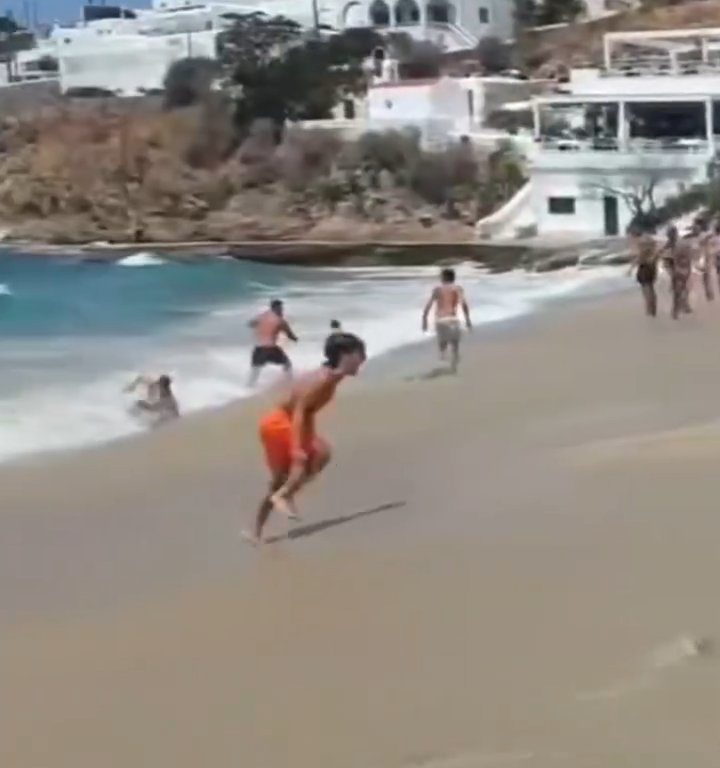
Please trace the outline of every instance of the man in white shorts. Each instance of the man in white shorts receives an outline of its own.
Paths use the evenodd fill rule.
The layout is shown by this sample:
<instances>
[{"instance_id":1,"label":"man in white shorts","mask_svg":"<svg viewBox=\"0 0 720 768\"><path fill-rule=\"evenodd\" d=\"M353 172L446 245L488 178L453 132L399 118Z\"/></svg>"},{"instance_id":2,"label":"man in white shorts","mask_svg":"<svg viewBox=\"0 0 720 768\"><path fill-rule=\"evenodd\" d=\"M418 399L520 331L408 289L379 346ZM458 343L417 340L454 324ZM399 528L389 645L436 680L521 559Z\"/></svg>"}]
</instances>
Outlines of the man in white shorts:
<instances>
[{"instance_id":1,"label":"man in white shorts","mask_svg":"<svg viewBox=\"0 0 720 768\"><path fill-rule=\"evenodd\" d=\"M429 313L435 305L435 321L436 333L441 360L445 360L448 346L451 352L451 373L457 373L459 361L459 348L461 333L460 321L458 317L458 308L462 308L467 329L471 330L471 323L469 309L463 289L455 283L455 271L450 268L444 268L441 273L441 283L433 289L429 300L424 309L422 320L423 331L427 331Z\"/></svg>"}]
</instances>

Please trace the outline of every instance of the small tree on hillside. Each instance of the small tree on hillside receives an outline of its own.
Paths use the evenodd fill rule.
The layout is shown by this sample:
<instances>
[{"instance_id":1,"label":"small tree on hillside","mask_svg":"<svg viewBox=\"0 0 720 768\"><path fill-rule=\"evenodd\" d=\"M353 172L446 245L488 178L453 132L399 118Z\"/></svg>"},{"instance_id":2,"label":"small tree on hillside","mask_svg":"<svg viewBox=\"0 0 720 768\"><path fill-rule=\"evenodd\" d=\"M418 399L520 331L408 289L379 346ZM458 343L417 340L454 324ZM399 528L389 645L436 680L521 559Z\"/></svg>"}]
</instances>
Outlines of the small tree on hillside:
<instances>
[{"instance_id":1,"label":"small tree on hillside","mask_svg":"<svg viewBox=\"0 0 720 768\"><path fill-rule=\"evenodd\" d=\"M476 50L478 59L486 73L497 73L509 69L512 65L512 53L510 47L498 38L493 36L486 36L479 41Z\"/></svg>"},{"instance_id":2,"label":"small tree on hillside","mask_svg":"<svg viewBox=\"0 0 720 768\"><path fill-rule=\"evenodd\" d=\"M536 16L536 24L542 26L574 21L579 16L586 10L585 3L581 0L545 0L537 7Z\"/></svg>"},{"instance_id":3,"label":"small tree on hillside","mask_svg":"<svg viewBox=\"0 0 720 768\"><path fill-rule=\"evenodd\" d=\"M219 63L211 59L198 57L178 60L170 66L164 80L164 105L166 109L185 107L201 102L206 99L212 89L213 83L220 73Z\"/></svg>"},{"instance_id":4,"label":"small tree on hillside","mask_svg":"<svg viewBox=\"0 0 720 768\"><path fill-rule=\"evenodd\" d=\"M218 47L227 87L235 102L235 121L242 134L256 119L270 119L280 130L287 120L330 118L332 109L343 96L360 91L366 85L362 63L380 42L380 38L371 31L348 30L339 35L321 36L305 36L299 24L281 16L271 18L259 13L236 16L234 25L220 36Z\"/></svg>"}]
</instances>

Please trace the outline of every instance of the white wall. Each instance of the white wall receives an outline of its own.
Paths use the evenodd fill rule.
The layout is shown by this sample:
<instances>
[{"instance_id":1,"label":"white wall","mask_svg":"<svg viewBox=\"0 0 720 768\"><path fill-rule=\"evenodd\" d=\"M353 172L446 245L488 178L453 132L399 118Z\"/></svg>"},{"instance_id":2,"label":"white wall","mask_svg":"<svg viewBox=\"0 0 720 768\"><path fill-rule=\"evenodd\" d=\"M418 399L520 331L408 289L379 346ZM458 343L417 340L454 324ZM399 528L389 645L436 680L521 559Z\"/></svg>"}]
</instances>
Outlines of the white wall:
<instances>
[{"instance_id":1,"label":"white wall","mask_svg":"<svg viewBox=\"0 0 720 768\"><path fill-rule=\"evenodd\" d=\"M431 119L449 120L453 121L467 117L468 111L466 91L454 79L443 78L430 84L424 81L404 81L397 83L375 86L369 89L367 98L368 108L368 118L372 121L388 121L396 123L404 123L409 125Z\"/></svg>"},{"instance_id":2,"label":"white wall","mask_svg":"<svg viewBox=\"0 0 720 768\"><path fill-rule=\"evenodd\" d=\"M616 196L618 200L618 213L619 233L623 235L631 221L633 213L623 197L615 194L613 190L630 190L637 184L646 183L653 171L649 168L632 173L613 174L533 171L531 178L531 203L539 235L576 234L591 237L605 236L605 219L604 196ZM656 184L655 201L660 204L669 197L677 194L681 188L699 180L697 172L686 169L677 169ZM550 214L548 200L552 197L575 198L575 214Z\"/></svg>"},{"instance_id":3,"label":"white wall","mask_svg":"<svg viewBox=\"0 0 720 768\"><path fill-rule=\"evenodd\" d=\"M570 90L574 95L583 96L605 95L614 100L637 97L664 96L670 97L720 95L720 77L711 75L643 76L626 77L618 76L600 76L600 69L578 69L571 72Z\"/></svg>"},{"instance_id":4,"label":"white wall","mask_svg":"<svg viewBox=\"0 0 720 768\"><path fill-rule=\"evenodd\" d=\"M79 41L59 47L60 85L62 93L75 88L101 88L124 96L137 95L149 90L161 89L168 69L173 62L190 56L214 58L216 31L193 34L172 35L155 37L139 35L111 35L98 42L83 42Z\"/></svg>"}]
</instances>

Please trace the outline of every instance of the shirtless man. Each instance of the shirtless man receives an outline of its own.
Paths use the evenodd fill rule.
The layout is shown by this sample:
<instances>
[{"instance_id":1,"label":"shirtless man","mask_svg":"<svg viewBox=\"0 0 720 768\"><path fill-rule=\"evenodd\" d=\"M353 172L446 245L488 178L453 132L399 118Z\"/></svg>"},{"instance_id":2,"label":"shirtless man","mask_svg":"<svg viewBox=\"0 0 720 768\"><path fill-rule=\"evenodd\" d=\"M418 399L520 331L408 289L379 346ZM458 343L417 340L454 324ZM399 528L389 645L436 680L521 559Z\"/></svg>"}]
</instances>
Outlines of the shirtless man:
<instances>
[{"instance_id":1,"label":"shirtless man","mask_svg":"<svg viewBox=\"0 0 720 768\"><path fill-rule=\"evenodd\" d=\"M696 259L696 251L695 230L690 230L684 237L678 238L677 228L673 226L668 229L668 243L666 247L670 254L672 289L673 296L672 307L672 318L677 320L680 314L688 314L692 312L689 301L690 283L693 264Z\"/></svg>"},{"instance_id":2,"label":"shirtless man","mask_svg":"<svg viewBox=\"0 0 720 768\"><path fill-rule=\"evenodd\" d=\"M172 380L168 375L164 374L155 379L144 375L139 376L125 388L125 392L133 392L142 386L146 389L145 397L137 400L131 408L131 413L136 416L149 416L152 426L157 426L168 421L179 417L180 413L177 401L172 391Z\"/></svg>"},{"instance_id":3,"label":"shirtless man","mask_svg":"<svg viewBox=\"0 0 720 768\"><path fill-rule=\"evenodd\" d=\"M435 316L436 332L441 361L445 361L447 347L451 347L451 372L456 373L458 368L459 360L459 348L461 332L459 319L457 315L458 307L462 307L467 329L472 329L469 310L463 289L455 283L455 271L450 268L444 268L441 273L441 284L434 288L423 312L422 321L422 330L427 332L428 324L428 318L433 305L435 306Z\"/></svg>"},{"instance_id":4,"label":"shirtless man","mask_svg":"<svg viewBox=\"0 0 720 768\"><path fill-rule=\"evenodd\" d=\"M280 365L289 377L292 370L292 365L284 350L278 344L278 338L281 333L296 343L298 339L283 316L284 312L283 302L279 300L272 300L270 308L253 319L249 325L255 331L256 345L253 350L251 360L251 371L249 381L249 386L253 387L257 382L261 368L267 364Z\"/></svg>"},{"instance_id":5,"label":"shirtless man","mask_svg":"<svg viewBox=\"0 0 720 768\"><path fill-rule=\"evenodd\" d=\"M714 294L712 282L712 274L714 270L714 260L712 250L713 233L704 219L699 218L694 222L695 239L696 237L695 264L696 269L700 275L705 295L708 301L714 300Z\"/></svg>"},{"instance_id":6,"label":"shirtless man","mask_svg":"<svg viewBox=\"0 0 720 768\"><path fill-rule=\"evenodd\" d=\"M641 288L647 315L653 317L657 316L657 297L655 287L657 276L657 264L660 253L654 238L649 232L635 226L631 228L630 234L631 254L631 269L635 269L636 279Z\"/></svg>"},{"instance_id":7,"label":"shirtless man","mask_svg":"<svg viewBox=\"0 0 720 768\"><path fill-rule=\"evenodd\" d=\"M339 384L348 376L356 376L366 357L364 342L352 333L338 333L326 344L326 361L319 369L294 380L290 393L277 406L260 420L260 435L271 476L269 490L258 507L253 533L243 532L243 537L253 544L260 544L265 524L273 508L293 520L298 518L293 498L302 487L321 472L330 461L331 453L328 443L315 432L315 415L331 401Z\"/></svg>"},{"instance_id":8,"label":"shirtless man","mask_svg":"<svg viewBox=\"0 0 720 768\"><path fill-rule=\"evenodd\" d=\"M718 281L720 288L720 220L716 220L713 229L713 235L710 240L709 247L710 253L713 260Z\"/></svg>"},{"instance_id":9,"label":"shirtless man","mask_svg":"<svg viewBox=\"0 0 720 768\"><path fill-rule=\"evenodd\" d=\"M343 333L342 327L340 321L336 319L332 319L330 323L330 332L326 339L324 346L324 353L327 358L328 345L332 343L333 339L338 335Z\"/></svg>"}]
</instances>

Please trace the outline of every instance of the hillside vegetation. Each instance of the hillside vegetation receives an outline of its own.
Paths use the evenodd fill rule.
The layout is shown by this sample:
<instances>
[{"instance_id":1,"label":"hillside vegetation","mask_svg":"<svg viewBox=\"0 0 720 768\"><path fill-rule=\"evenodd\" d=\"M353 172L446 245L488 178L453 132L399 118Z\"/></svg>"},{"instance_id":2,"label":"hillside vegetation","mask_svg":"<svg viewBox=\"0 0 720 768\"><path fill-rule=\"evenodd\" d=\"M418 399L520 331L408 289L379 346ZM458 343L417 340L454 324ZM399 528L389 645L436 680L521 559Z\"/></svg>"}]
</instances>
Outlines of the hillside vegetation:
<instances>
[{"instance_id":1,"label":"hillside vegetation","mask_svg":"<svg viewBox=\"0 0 720 768\"><path fill-rule=\"evenodd\" d=\"M657 1L646 3L640 9L587 23L539 31L528 30L523 33L520 45L524 53L526 66L534 70L549 71L562 65L567 66L587 64L599 65L602 60L602 37L605 32L616 31L657 30L680 28L720 27L720 3L715 0L685 0L679 3L669 4Z\"/></svg>"},{"instance_id":2,"label":"hillside vegetation","mask_svg":"<svg viewBox=\"0 0 720 768\"><path fill-rule=\"evenodd\" d=\"M188 108L120 114L104 108L50 110L31 119L6 118L0 125L0 226L10 238L54 243L195 241L200 240L471 240L476 218L490 211L516 190L523 178L511 152L504 150L479 157L470 145L460 142L440 151L422 151L417 136L407 133L368 134L348 143L329 132L288 127L279 143L272 123L257 120L240 141L221 98Z\"/></svg>"}]
</instances>

